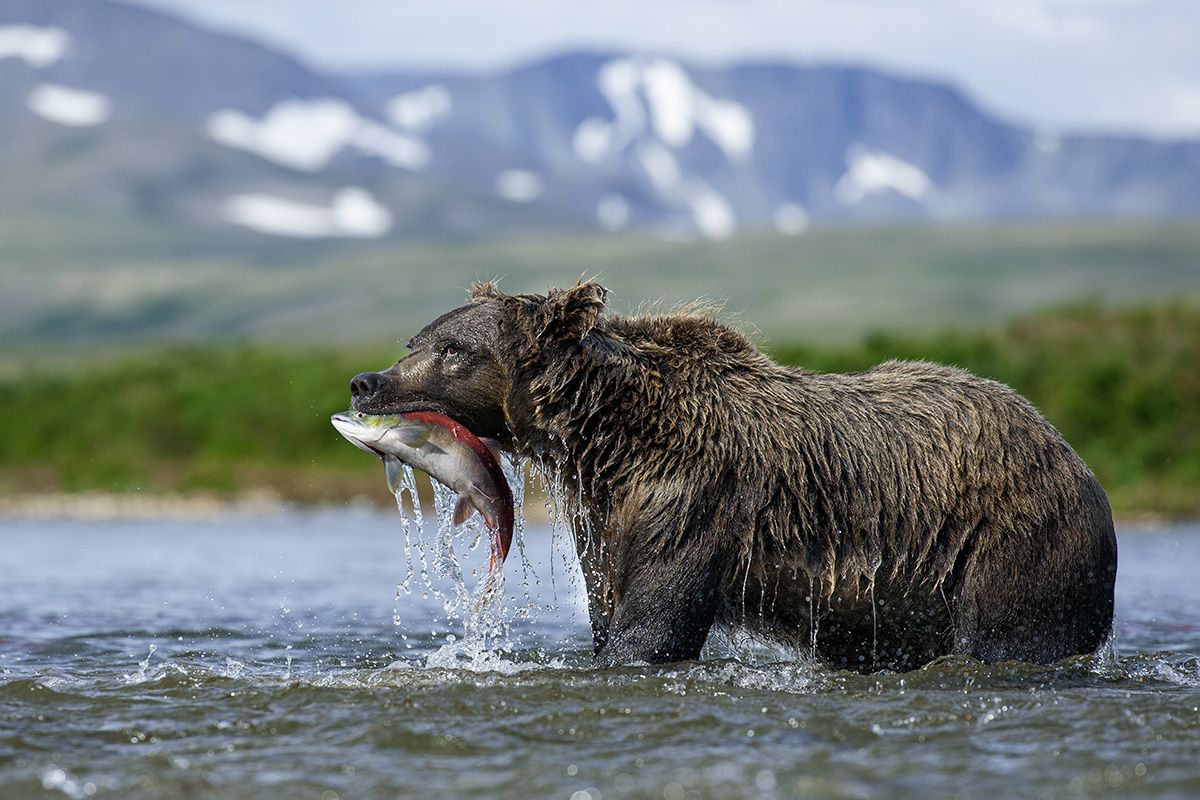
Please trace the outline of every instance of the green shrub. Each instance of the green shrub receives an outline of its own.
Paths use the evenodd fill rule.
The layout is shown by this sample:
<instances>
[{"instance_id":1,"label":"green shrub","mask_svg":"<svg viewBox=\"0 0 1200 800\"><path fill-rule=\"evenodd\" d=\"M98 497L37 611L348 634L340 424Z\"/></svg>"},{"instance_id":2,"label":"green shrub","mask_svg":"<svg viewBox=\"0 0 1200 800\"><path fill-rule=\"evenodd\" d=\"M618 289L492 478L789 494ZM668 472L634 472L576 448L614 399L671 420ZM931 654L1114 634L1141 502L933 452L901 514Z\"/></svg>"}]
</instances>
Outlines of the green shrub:
<instances>
[{"instance_id":1,"label":"green shrub","mask_svg":"<svg viewBox=\"0 0 1200 800\"><path fill-rule=\"evenodd\" d=\"M357 372L385 366L397 353L364 349L290 351L279 347L173 347L98 364L43 370L35 362L0 379L0 413L5 431L0 438L0 490L22 491L52 487L65 490L170 491L201 489L230 494L263 487L306 499L339 499L356 490L375 493L377 465L344 442L328 422L329 414L348 407L348 379ZM1029 397L1062 432L1100 477L1119 513L1200 514L1200 309L1186 304L1118 309L1083 303L1023 317L998 330L981 332L946 331L932 335L871 334L852 347L785 343L770 348L779 361L822 371L857 371L891 358L922 359L956 365L1008 384Z\"/></svg>"}]
</instances>

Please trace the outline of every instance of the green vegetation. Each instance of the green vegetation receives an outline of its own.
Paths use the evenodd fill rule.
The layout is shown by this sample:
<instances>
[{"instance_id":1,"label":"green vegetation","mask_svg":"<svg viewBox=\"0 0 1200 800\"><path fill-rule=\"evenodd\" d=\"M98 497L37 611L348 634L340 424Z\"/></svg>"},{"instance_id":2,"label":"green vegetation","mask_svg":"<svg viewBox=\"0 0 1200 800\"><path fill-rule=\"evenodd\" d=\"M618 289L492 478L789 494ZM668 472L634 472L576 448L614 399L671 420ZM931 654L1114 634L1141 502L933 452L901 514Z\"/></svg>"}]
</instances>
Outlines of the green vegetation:
<instances>
[{"instance_id":1,"label":"green vegetation","mask_svg":"<svg viewBox=\"0 0 1200 800\"><path fill-rule=\"evenodd\" d=\"M26 375L10 369L0 383L0 413L6 421L6 435L0 439L0 491L183 491L208 490L231 495L255 488L269 488L302 502L335 499L380 487L363 479L372 462L342 440L328 422L329 414L348 406L348 377L369 367L383 368L394 355L376 352L306 351L302 353L254 347L207 348L183 347L141 353L96 365L54 363L49 371L32 364Z\"/></svg>"},{"instance_id":2,"label":"green vegetation","mask_svg":"<svg viewBox=\"0 0 1200 800\"><path fill-rule=\"evenodd\" d=\"M0 492L100 490L169 492L203 490L232 495L262 487L305 502L335 501L359 494L388 502L378 464L344 442L328 423L328 415L347 406L349 376L365 369L384 367L398 352L387 350L284 349L278 346L176 347L92 362L32 360L0 376L0 413L6 433L0 439ZM1178 303L1117 309L1087 303L1036 313L994 330L900 335L874 334L853 345L777 344L770 349L780 360L818 370L859 370L890 358L921 358L960 366L1010 384L1035 402L1099 474L1120 514L1200 515L1200 306Z\"/></svg>"}]
</instances>

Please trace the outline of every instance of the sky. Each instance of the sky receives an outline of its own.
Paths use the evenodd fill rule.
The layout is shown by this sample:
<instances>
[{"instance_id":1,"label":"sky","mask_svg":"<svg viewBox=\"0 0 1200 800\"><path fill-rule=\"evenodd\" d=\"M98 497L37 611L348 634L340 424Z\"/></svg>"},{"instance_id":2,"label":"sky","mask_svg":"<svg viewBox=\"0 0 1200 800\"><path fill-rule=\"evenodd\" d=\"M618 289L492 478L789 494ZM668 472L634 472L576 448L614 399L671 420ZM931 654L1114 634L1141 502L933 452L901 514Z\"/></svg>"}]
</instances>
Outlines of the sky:
<instances>
[{"instance_id":1,"label":"sky","mask_svg":"<svg viewBox=\"0 0 1200 800\"><path fill-rule=\"evenodd\" d=\"M222 29L248 34L291 51L318 68L355 71L429 67L491 70L574 47L652 50L710 64L768 58L800 63L826 62L859 63L948 81L967 91L981 105L1014 121L1069 130L1130 132L1162 138L1200 138L1200 0L335 0L135 0L142 4L173 10Z\"/></svg>"}]
</instances>

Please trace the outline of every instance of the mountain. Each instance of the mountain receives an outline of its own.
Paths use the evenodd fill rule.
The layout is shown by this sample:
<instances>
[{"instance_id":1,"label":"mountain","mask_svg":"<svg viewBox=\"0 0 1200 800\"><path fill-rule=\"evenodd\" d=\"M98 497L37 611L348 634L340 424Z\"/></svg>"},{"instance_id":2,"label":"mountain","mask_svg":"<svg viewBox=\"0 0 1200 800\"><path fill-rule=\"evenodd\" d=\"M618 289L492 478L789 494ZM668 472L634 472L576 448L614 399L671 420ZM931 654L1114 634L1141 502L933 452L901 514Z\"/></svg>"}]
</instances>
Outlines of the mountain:
<instances>
[{"instance_id":1,"label":"mountain","mask_svg":"<svg viewBox=\"0 0 1200 800\"><path fill-rule=\"evenodd\" d=\"M1033 129L999 119L950 86L849 66L749 63L705 69L659 54L574 52L486 75L446 74L330 75L250 39L218 33L163 13L107 0L0 0L0 211L128 215L240 248L278 239L515 237L548 232L636 229L673 237L725 238L739 230L775 227L794 234L815 223L844 224L901 219L971 220L1054 216L1162 217L1200 214L1200 141L1166 143Z\"/></svg>"}]
</instances>

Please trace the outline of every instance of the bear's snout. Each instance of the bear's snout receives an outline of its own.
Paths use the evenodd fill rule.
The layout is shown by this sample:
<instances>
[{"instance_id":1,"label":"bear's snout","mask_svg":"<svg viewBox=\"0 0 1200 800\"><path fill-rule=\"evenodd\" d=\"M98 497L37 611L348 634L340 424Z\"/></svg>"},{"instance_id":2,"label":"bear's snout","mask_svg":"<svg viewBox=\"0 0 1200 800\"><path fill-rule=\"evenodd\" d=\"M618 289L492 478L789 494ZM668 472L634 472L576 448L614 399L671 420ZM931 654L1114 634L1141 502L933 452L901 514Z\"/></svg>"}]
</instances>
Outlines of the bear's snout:
<instances>
[{"instance_id":1,"label":"bear's snout","mask_svg":"<svg viewBox=\"0 0 1200 800\"><path fill-rule=\"evenodd\" d=\"M385 383L385 377L377 372L365 372L357 375L350 380L350 389L352 400L356 406L376 399Z\"/></svg>"}]
</instances>

